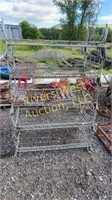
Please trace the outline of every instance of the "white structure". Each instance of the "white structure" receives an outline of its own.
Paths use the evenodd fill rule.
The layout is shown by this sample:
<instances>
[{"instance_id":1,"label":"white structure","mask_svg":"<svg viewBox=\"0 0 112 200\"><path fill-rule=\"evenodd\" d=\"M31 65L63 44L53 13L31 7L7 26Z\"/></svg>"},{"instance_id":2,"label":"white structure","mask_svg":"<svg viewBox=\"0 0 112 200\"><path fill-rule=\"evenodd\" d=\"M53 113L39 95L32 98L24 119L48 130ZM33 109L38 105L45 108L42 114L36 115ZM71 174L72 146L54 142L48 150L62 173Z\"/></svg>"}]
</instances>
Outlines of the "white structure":
<instances>
[{"instance_id":1,"label":"white structure","mask_svg":"<svg viewBox=\"0 0 112 200\"><path fill-rule=\"evenodd\" d=\"M0 39L10 40L17 39L22 39L22 33L20 25L14 25L8 24L4 24L3 19L2 20L0 23Z\"/></svg>"}]
</instances>

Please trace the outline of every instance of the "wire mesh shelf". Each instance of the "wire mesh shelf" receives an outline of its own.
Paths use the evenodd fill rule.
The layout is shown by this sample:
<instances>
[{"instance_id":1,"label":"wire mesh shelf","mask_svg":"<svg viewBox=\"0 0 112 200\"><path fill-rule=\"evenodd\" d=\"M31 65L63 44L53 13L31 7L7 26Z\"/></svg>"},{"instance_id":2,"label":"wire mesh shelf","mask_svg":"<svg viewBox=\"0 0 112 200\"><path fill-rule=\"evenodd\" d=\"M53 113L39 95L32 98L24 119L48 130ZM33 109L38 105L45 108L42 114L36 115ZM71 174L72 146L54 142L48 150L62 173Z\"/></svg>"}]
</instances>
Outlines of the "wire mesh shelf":
<instances>
[{"instance_id":1,"label":"wire mesh shelf","mask_svg":"<svg viewBox=\"0 0 112 200\"><path fill-rule=\"evenodd\" d=\"M16 148L15 155L20 152L38 151L53 150L63 149L76 148L91 148L93 137L92 133L91 128L93 125L94 120L93 119L93 114L91 117L84 112L79 109L78 110L60 111L53 112L45 115L26 118L25 115L25 109L21 108L23 109L18 108L15 113L12 117L12 121L14 133L13 136ZM32 107L31 110L29 111L32 111Z\"/></svg>"},{"instance_id":2,"label":"wire mesh shelf","mask_svg":"<svg viewBox=\"0 0 112 200\"><path fill-rule=\"evenodd\" d=\"M17 63L13 62L13 68L10 72L10 92L12 104L11 111L10 111L13 130L13 136L15 144L15 156L19 153L23 152L34 151L39 151L76 148L84 148L91 149L92 139L92 133L91 128L95 127L96 112L99 93L100 91L99 86L97 83L97 78L99 78L99 73L103 66L105 58L105 50L104 45L106 41L108 33L108 27L106 26L103 31L101 36L99 38L93 34L93 28L88 23L87 37L85 41L77 41L55 40L16 40L10 39L6 37L6 56L11 55L11 59L14 54L14 46L50 46L67 47L69 46L73 48L78 47L83 48L85 56L83 61L78 61L72 69L64 69L57 70L49 69L49 67L41 67L32 63L25 63L19 62ZM34 86L31 80L36 79L64 78L73 78L77 79L82 78L94 80L95 84L87 83L85 88L81 88L81 86L79 90L70 91L70 88L67 88L67 90L61 91L57 88L49 87L45 88L45 87L40 88ZM99 52L100 57L88 55L88 50L92 48L96 48ZM20 81L24 81L24 88L22 83L20 87ZM26 83L29 79L32 83ZM6 61L10 63L10 59ZM63 128L64 132L62 130Z\"/></svg>"}]
</instances>

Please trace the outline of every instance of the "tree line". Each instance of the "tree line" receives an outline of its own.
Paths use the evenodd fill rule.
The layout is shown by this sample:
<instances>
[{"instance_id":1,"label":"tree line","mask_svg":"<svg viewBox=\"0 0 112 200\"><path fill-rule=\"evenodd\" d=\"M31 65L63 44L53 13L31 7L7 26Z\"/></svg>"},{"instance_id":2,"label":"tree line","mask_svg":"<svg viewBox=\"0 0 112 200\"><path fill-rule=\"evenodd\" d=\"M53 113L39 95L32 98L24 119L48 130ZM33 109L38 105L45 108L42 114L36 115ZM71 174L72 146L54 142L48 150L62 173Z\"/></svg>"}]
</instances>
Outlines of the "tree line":
<instances>
[{"instance_id":1,"label":"tree line","mask_svg":"<svg viewBox=\"0 0 112 200\"><path fill-rule=\"evenodd\" d=\"M57 0L53 0L55 6L59 8L61 13L65 15L64 16L61 20L60 18L61 28L59 29L55 28L38 28L34 25L31 24L27 21L23 21L19 24L21 25L23 38L33 39L37 39L39 38L43 39L62 40L85 40L87 36L87 27L88 23L89 25L94 27L96 21L101 8L101 6L102 0ZM102 33L104 28L100 27L96 27L98 28L93 28L93 32L99 37ZM109 42L111 42L112 36L112 31L110 28L107 40Z\"/></svg>"},{"instance_id":2,"label":"tree line","mask_svg":"<svg viewBox=\"0 0 112 200\"><path fill-rule=\"evenodd\" d=\"M19 24L21 25L22 33L24 39L38 39L61 40L71 40L69 33L67 36L65 29L66 31L65 27L60 29L54 27L52 28L37 28L36 26L32 25L27 21L23 21ZM73 36L72 40L76 40L76 41L80 40L82 41L86 39L87 31L87 30L86 26L81 26L75 25L74 28L74 38ZM104 28L102 27L94 27L93 30L95 34L97 37L98 38L102 35ZM108 32L107 42L112 42L112 29L109 28L109 34Z\"/></svg>"}]
</instances>

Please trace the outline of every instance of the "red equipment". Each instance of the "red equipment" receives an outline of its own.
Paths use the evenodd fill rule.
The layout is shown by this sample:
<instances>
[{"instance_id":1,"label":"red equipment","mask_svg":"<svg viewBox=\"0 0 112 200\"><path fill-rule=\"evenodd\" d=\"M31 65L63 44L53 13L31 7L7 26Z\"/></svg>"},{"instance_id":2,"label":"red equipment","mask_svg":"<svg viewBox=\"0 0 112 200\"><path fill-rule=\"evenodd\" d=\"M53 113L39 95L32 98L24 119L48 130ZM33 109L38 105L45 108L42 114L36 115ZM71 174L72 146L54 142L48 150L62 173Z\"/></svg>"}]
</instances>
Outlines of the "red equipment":
<instances>
[{"instance_id":1,"label":"red equipment","mask_svg":"<svg viewBox=\"0 0 112 200\"><path fill-rule=\"evenodd\" d=\"M27 86L27 74L20 73L19 76L17 87L20 88L21 83L23 80L24 84L24 88L28 87Z\"/></svg>"}]
</instances>

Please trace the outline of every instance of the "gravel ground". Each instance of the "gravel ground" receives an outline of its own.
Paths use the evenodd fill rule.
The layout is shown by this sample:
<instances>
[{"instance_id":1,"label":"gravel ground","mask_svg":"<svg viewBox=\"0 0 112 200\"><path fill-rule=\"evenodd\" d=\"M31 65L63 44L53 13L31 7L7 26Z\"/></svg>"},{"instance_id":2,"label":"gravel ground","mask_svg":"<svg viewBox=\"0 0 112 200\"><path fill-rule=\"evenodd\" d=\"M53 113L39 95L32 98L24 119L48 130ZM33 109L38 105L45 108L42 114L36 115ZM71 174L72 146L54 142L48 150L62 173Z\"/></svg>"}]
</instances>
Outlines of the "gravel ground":
<instances>
[{"instance_id":1,"label":"gravel ground","mask_svg":"<svg viewBox=\"0 0 112 200\"><path fill-rule=\"evenodd\" d=\"M110 174L111 170L111 161L110 156L95 135L93 141L93 151L90 155L85 149L80 149L69 150L32 153L24 153L14 159L13 155L14 151L14 146L11 134L11 125L9 115L9 110L7 109L5 110L1 110L0 115L1 123L1 151L2 149L1 170L2 181L1 188L1 199L4 200L111 200L111 178ZM97 121L102 123L106 122L105 118L98 117Z\"/></svg>"},{"instance_id":2,"label":"gravel ground","mask_svg":"<svg viewBox=\"0 0 112 200\"><path fill-rule=\"evenodd\" d=\"M62 53L57 50L47 50L43 49L39 51L34 55L34 58L38 59L45 58L53 58L55 59L62 58L60 59L65 58L67 57Z\"/></svg>"}]
</instances>

